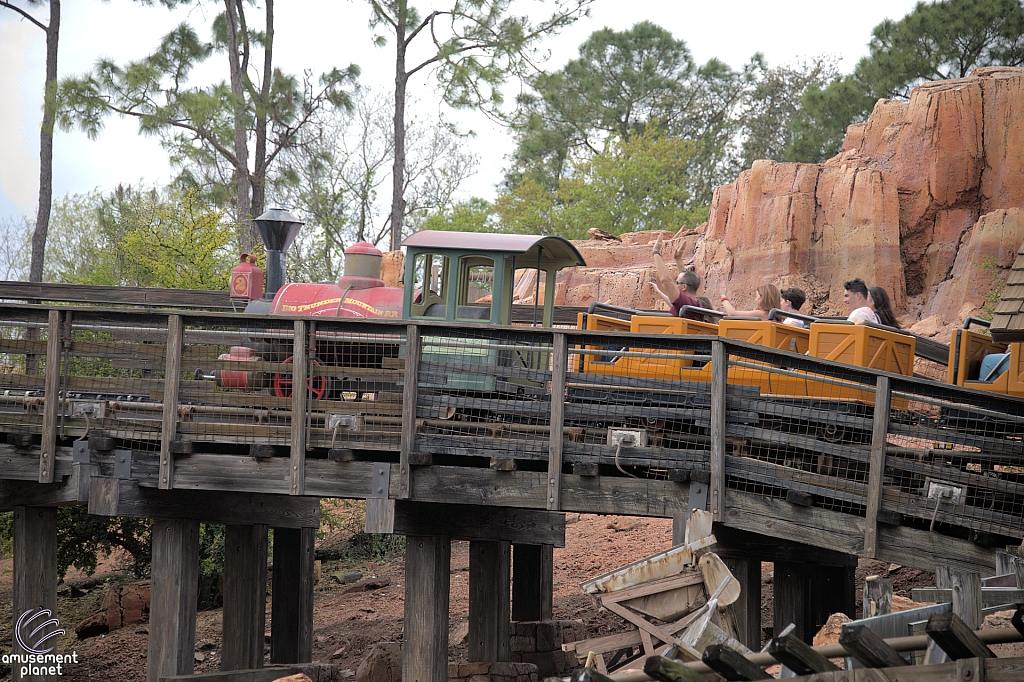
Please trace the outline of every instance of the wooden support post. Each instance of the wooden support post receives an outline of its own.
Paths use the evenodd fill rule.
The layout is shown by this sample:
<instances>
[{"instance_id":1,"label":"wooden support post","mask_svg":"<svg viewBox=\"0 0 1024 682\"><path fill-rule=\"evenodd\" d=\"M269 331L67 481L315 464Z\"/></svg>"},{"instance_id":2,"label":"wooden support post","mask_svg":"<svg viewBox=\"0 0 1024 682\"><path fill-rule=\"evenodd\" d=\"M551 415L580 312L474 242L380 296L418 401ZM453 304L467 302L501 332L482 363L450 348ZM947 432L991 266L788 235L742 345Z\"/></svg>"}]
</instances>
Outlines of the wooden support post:
<instances>
[{"instance_id":1,"label":"wooden support post","mask_svg":"<svg viewBox=\"0 0 1024 682\"><path fill-rule=\"evenodd\" d=\"M225 554L223 572L223 627L221 671L262 668L264 655L267 563L267 525L229 525L225 527Z\"/></svg>"},{"instance_id":2,"label":"wooden support post","mask_svg":"<svg viewBox=\"0 0 1024 682\"><path fill-rule=\"evenodd\" d=\"M411 459L415 446L416 424L416 408L418 388L418 371L420 359L421 340L419 326L408 324L406 334L405 363L403 382L402 424L400 450L399 489L398 499L409 499L411 495Z\"/></svg>"},{"instance_id":3,"label":"wooden support post","mask_svg":"<svg viewBox=\"0 0 1024 682\"><path fill-rule=\"evenodd\" d=\"M740 596L733 605L739 630L737 639L750 649L757 651L761 649L761 563L759 559L734 553L730 548L719 555L741 587Z\"/></svg>"},{"instance_id":4,"label":"wooden support post","mask_svg":"<svg viewBox=\"0 0 1024 682\"><path fill-rule=\"evenodd\" d=\"M726 414L726 401L728 358L724 344L719 340L713 340L711 356L712 360L710 423L710 461L709 508L715 521L725 521L725 464L726 444L725 440Z\"/></svg>"},{"instance_id":5,"label":"wooden support post","mask_svg":"<svg viewBox=\"0 0 1024 682\"><path fill-rule=\"evenodd\" d=\"M559 510L561 506L561 479L565 389L568 357L567 350L567 339L564 333L553 334L552 353L551 411L550 422L550 440L548 466L548 491L547 510Z\"/></svg>"},{"instance_id":6,"label":"wooden support post","mask_svg":"<svg viewBox=\"0 0 1024 682\"><path fill-rule=\"evenodd\" d=\"M658 682L708 682L705 677L679 662L660 656L650 656L644 662L644 672Z\"/></svg>"},{"instance_id":7,"label":"wooden support post","mask_svg":"<svg viewBox=\"0 0 1024 682\"><path fill-rule=\"evenodd\" d=\"M863 619L891 613L893 585L891 580L877 576L870 576L865 579L863 590Z\"/></svg>"},{"instance_id":8,"label":"wooden support post","mask_svg":"<svg viewBox=\"0 0 1024 682\"><path fill-rule=\"evenodd\" d=\"M874 412L872 426L872 443L869 464L865 527L864 556L875 559L878 546L878 517L882 499L883 481L890 411L891 392L889 377L881 376L877 378Z\"/></svg>"},{"instance_id":9,"label":"wooden support post","mask_svg":"<svg viewBox=\"0 0 1024 682\"><path fill-rule=\"evenodd\" d=\"M702 661L714 671L728 680L750 681L774 679L759 666L750 661L744 656L721 645L710 645L705 650L702 656Z\"/></svg>"},{"instance_id":10,"label":"wooden support post","mask_svg":"<svg viewBox=\"0 0 1024 682\"><path fill-rule=\"evenodd\" d=\"M830 615L837 612L845 613L852 619L856 614L856 587L855 566L818 565L806 563L808 589L807 590L806 641L810 641L815 633L826 623Z\"/></svg>"},{"instance_id":11,"label":"wooden support post","mask_svg":"<svg viewBox=\"0 0 1024 682\"><path fill-rule=\"evenodd\" d=\"M550 620L552 616L553 574L553 545L535 545L513 544L512 593L512 621L537 621Z\"/></svg>"},{"instance_id":12,"label":"wooden support post","mask_svg":"<svg viewBox=\"0 0 1024 682\"><path fill-rule=\"evenodd\" d=\"M469 561L469 660L475 662L508 661L510 636L510 543L505 541L471 541Z\"/></svg>"},{"instance_id":13,"label":"wooden support post","mask_svg":"<svg viewBox=\"0 0 1024 682\"><path fill-rule=\"evenodd\" d=\"M404 613L404 634L402 679L406 682L447 682L451 540L448 536L407 536L405 563L406 571Z\"/></svg>"},{"instance_id":14,"label":"wooden support post","mask_svg":"<svg viewBox=\"0 0 1024 682\"><path fill-rule=\"evenodd\" d=\"M769 645L768 653L777 660L798 675L808 675L839 670L831 661L815 651L794 633L774 638Z\"/></svg>"},{"instance_id":15,"label":"wooden support post","mask_svg":"<svg viewBox=\"0 0 1024 682\"><path fill-rule=\"evenodd\" d=\"M689 517L689 512L679 512L673 514L672 529L672 545L675 546L683 543L685 538L685 532L686 522Z\"/></svg>"},{"instance_id":16,"label":"wooden support post","mask_svg":"<svg viewBox=\"0 0 1024 682\"><path fill-rule=\"evenodd\" d=\"M875 668L898 667L908 665L907 661L878 635L865 625L847 625L843 627L838 641L847 651L852 656L866 668Z\"/></svg>"},{"instance_id":17,"label":"wooden support post","mask_svg":"<svg viewBox=\"0 0 1024 682\"><path fill-rule=\"evenodd\" d=\"M57 509L52 507L31 507L19 506L14 508L14 527L13 608L12 617L15 623L25 613L31 611L30 618L39 610L48 610L55 618L57 607L57 532L56 525ZM12 680L44 680L41 676L21 676L17 665L12 663ZM27 654L18 643L18 639L14 638L11 644L12 653ZM49 618L43 617L32 621L38 625Z\"/></svg>"},{"instance_id":18,"label":"wooden support post","mask_svg":"<svg viewBox=\"0 0 1024 682\"><path fill-rule=\"evenodd\" d=\"M158 682L161 676L191 674L194 669L195 639L199 559L199 522L194 520L155 520L152 529L152 578L147 673L147 682Z\"/></svg>"},{"instance_id":19,"label":"wooden support post","mask_svg":"<svg viewBox=\"0 0 1024 682\"><path fill-rule=\"evenodd\" d=\"M284 528L274 528L271 618L271 664L309 663L312 659L313 619L313 583L315 528L288 529Z\"/></svg>"},{"instance_id":20,"label":"wooden support post","mask_svg":"<svg viewBox=\"0 0 1024 682\"><path fill-rule=\"evenodd\" d=\"M290 460L290 495L304 495L305 485L306 419L308 390L307 386L308 372L308 336L309 322L305 320L295 320L294 325L293 356L292 365L291 445Z\"/></svg>"},{"instance_id":21,"label":"wooden support post","mask_svg":"<svg viewBox=\"0 0 1024 682\"><path fill-rule=\"evenodd\" d=\"M988 647L962 619L955 614L934 614L929 617L925 630L927 634L946 654L952 660L967 658L996 658L995 654Z\"/></svg>"},{"instance_id":22,"label":"wooden support post","mask_svg":"<svg viewBox=\"0 0 1024 682\"><path fill-rule=\"evenodd\" d=\"M996 552L996 575L1016 575L1016 586L1019 588L1024 588L1024 557L1018 556L1004 552Z\"/></svg>"},{"instance_id":23,"label":"wooden support post","mask_svg":"<svg viewBox=\"0 0 1024 682\"><path fill-rule=\"evenodd\" d=\"M175 438L178 419L178 405L183 339L183 327L181 315L168 315L168 334L166 348L164 388L160 451L159 478L158 488L171 490L174 486L174 455L171 451L171 443Z\"/></svg>"},{"instance_id":24,"label":"wooden support post","mask_svg":"<svg viewBox=\"0 0 1024 682\"><path fill-rule=\"evenodd\" d=\"M807 564L800 562L786 562L776 561L774 565L774 632L782 632L785 627L791 623L795 626L793 635L803 641L810 641L814 633L808 623L809 578Z\"/></svg>"},{"instance_id":25,"label":"wooden support post","mask_svg":"<svg viewBox=\"0 0 1024 682\"><path fill-rule=\"evenodd\" d=\"M979 573L973 572L952 571L952 611L972 630L977 630L981 627L982 619L982 607L981 578Z\"/></svg>"},{"instance_id":26,"label":"wooden support post","mask_svg":"<svg viewBox=\"0 0 1024 682\"><path fill-rule=\"evenodd\" d=\"M54 479L54 472L56 460L56 444L58 416L61 408L60 396L61 356L61 313L57 310L50 310L48 318L48 332L44 381L45 397L38 483L52 483Z\"/></svg>"}]
</instances>

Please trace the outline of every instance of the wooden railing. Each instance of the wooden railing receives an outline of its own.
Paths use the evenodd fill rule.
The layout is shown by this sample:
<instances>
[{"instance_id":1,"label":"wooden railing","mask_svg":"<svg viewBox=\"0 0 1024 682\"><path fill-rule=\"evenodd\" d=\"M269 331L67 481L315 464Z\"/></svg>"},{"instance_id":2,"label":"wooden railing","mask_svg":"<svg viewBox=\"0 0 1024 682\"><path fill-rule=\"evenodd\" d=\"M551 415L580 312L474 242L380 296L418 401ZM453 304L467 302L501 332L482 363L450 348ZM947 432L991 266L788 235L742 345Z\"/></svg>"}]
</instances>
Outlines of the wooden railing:
<instances>
[{"instance_id":1,"label":"wooden railing","mask_svg":"<svg viewBox=\"0 0 1024 682\"><path fill-rule=\"evenodd\" d=\"M954 564L979 565L990 561L992 546L1024 538L1024 401L811 358L729 339L417 323L5 305L0 312L0 428L8 443L0 448L0 479L60 482L84 465L95 475L131 480L142 488L223 490L303 496L370 497L370 487L384 476L385 498L664 516L702 504L723 524L842 551L919 566L951 552ZM253 389L219 389L209 377L219 374L236 382L244 371ZM250 361L234 347L254 347L261 353ZM605 359L580 372L587 354ZM632 371L616 373L625 357Z\"/></svg>"}]
</instances>

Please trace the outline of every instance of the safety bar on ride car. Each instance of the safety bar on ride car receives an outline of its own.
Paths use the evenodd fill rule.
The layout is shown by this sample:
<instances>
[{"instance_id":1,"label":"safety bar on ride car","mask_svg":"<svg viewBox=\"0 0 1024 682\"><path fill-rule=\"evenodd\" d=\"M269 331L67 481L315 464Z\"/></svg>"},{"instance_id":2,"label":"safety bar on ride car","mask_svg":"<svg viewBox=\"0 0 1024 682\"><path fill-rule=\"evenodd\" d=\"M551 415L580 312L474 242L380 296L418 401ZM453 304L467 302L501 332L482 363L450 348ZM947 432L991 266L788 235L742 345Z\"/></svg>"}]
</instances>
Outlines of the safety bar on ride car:
<instances>
[{"instance_id":1,"label":"safety bar on ride car","mask_svg":"<svg viewBox=\"0 0 1024 682\"><path fill-rule=\"evenodd\" d=\"M724 312L693 306L686 305L679 309L678 317L685 317L690 312L721 318L728 316Z\"/></svg>"},{"instance_id":2,"label":"safety bar on ride car","mask_svg":"<svg viewBox=\"0 0 1024 682\"><path fill-rule=\"evenodd\" d=\"M593 314L600 311L628 315L637 315L672 316L666 311L654 311L633 309L594 301L596 302L591 303L588 309L588 314Z\"/></svg>"},{"instance_id":3,"label":"safety bar on ride car","mask_svg":"<svg viewBox=\"0 0 1024 682\"><path fill-rule=\"evenodd\" d=\"M991 321L971 316L968 316L965 320L963 324L963 329L969 329L972 324L976 324L988 328L991 326Z\"/></svg>"},{"instance_id":4,"label":"safety bar on ride car","mask_svg":"<svg viewBox=\"0 0 1024 682\"><path fill-rule=\"evenodd\" d=\"M776 308L772 308L768 313L767 318L770 321L775 321L777 315L801 320L809 324L819 321L819 318L812 316L784 310Z\"/></svg>"}]
</instances>

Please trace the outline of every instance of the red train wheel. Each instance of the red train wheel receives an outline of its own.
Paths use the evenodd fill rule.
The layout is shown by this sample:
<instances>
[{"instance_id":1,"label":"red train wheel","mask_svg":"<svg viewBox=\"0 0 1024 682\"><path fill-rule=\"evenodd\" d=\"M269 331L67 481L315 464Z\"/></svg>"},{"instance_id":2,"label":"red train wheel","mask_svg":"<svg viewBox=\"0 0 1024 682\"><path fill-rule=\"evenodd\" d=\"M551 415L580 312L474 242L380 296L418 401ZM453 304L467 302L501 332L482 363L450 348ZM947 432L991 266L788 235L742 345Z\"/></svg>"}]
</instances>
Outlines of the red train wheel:
<instances>
[{"instance_id":1,"label":"red train wheel","mask_svg":"<svg viewBox=\"0 0 1024 682\"><path fill-rule=\"evenodd\" d=\"M274 373L272 383L272 389L274 396L281 398L290 398L292 395L293 385L292 374ZM315 375L307 378L307 387L311 390L313 398L318 400L322 399L326 391L327 383L326 377L319 375ZM293 357L290 356L283 361L285 364L293 362ZM319 362L314 359L313 366L319 366Z\"/></svg>"}]
</instances>

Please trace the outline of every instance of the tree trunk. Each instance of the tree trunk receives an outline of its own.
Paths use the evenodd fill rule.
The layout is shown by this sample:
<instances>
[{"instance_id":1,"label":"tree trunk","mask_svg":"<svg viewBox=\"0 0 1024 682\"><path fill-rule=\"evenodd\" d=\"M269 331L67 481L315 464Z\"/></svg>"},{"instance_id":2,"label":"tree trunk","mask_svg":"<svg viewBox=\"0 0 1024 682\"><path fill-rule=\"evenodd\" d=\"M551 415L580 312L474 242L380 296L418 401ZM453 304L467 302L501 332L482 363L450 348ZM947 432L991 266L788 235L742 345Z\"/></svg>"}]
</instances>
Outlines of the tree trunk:
<instances>
[{"instance_id":1,"label":"tree trunk","mask_svg":"<svg viewBox=\"0 0 1024 682\"><path fill-rule=\"evenodd\" d=\"M267 167L267 121L269 113L270 95L272 76L272 53L274 34L274 0L266 0L266 39L264 55L263 80L260 93L260 98L256 107L256 144L254 164L255 171L251 179L252 191L252 199L251 210L253 216L257 217L265 211L265 199Z\"/></svg>"},{"instance_id":2,"label":"tree trunk","mask_svg":"<svg viewBox=\"0 0 1024 682\"><path fill-rule=\"evenodd\" d=\"M406 2L399 2L399 10L396 14L396 49L394 136L393 189L391 215L391 229L390 250L397 250L401 242L405 208L404 191L404 179L406 159L405 150L405 110L408 75L406 71L406 23L407 17Z\"/></svg>"},{"instance_id":3,"label":"tree trunk","mask_svg":"<svg viewBox=\"0 0 1024 682\"><path fill-rule=\"evenodd\" d=\"M235 0L225 0L227 32L227 51L229 59L231 89L233 96L234 122L234 153L235 157L234 178L236 193L236 218L238 225L240 248L245 252L251 252L258 241L252 223L252 215L250 197L250 181L248 165L246 110L242 68L240 63L239 22Z\"/></svg>"},{"instance_id":4,"label":"tree trunk","mask_svg":"<svg viewBox=\"0 0 1024 682\"><path fill-rule=\"evenodd\" d=\"M40 179L36 222L33 234L29 278L29 282L42 282L42 277L52 198L52 177L53 135L56 105L57 63L60 21L60 0L50 0L50 19L46 34L46 70L44 94L44 111L40 134Z\"/></svg>"}]
</instances>

